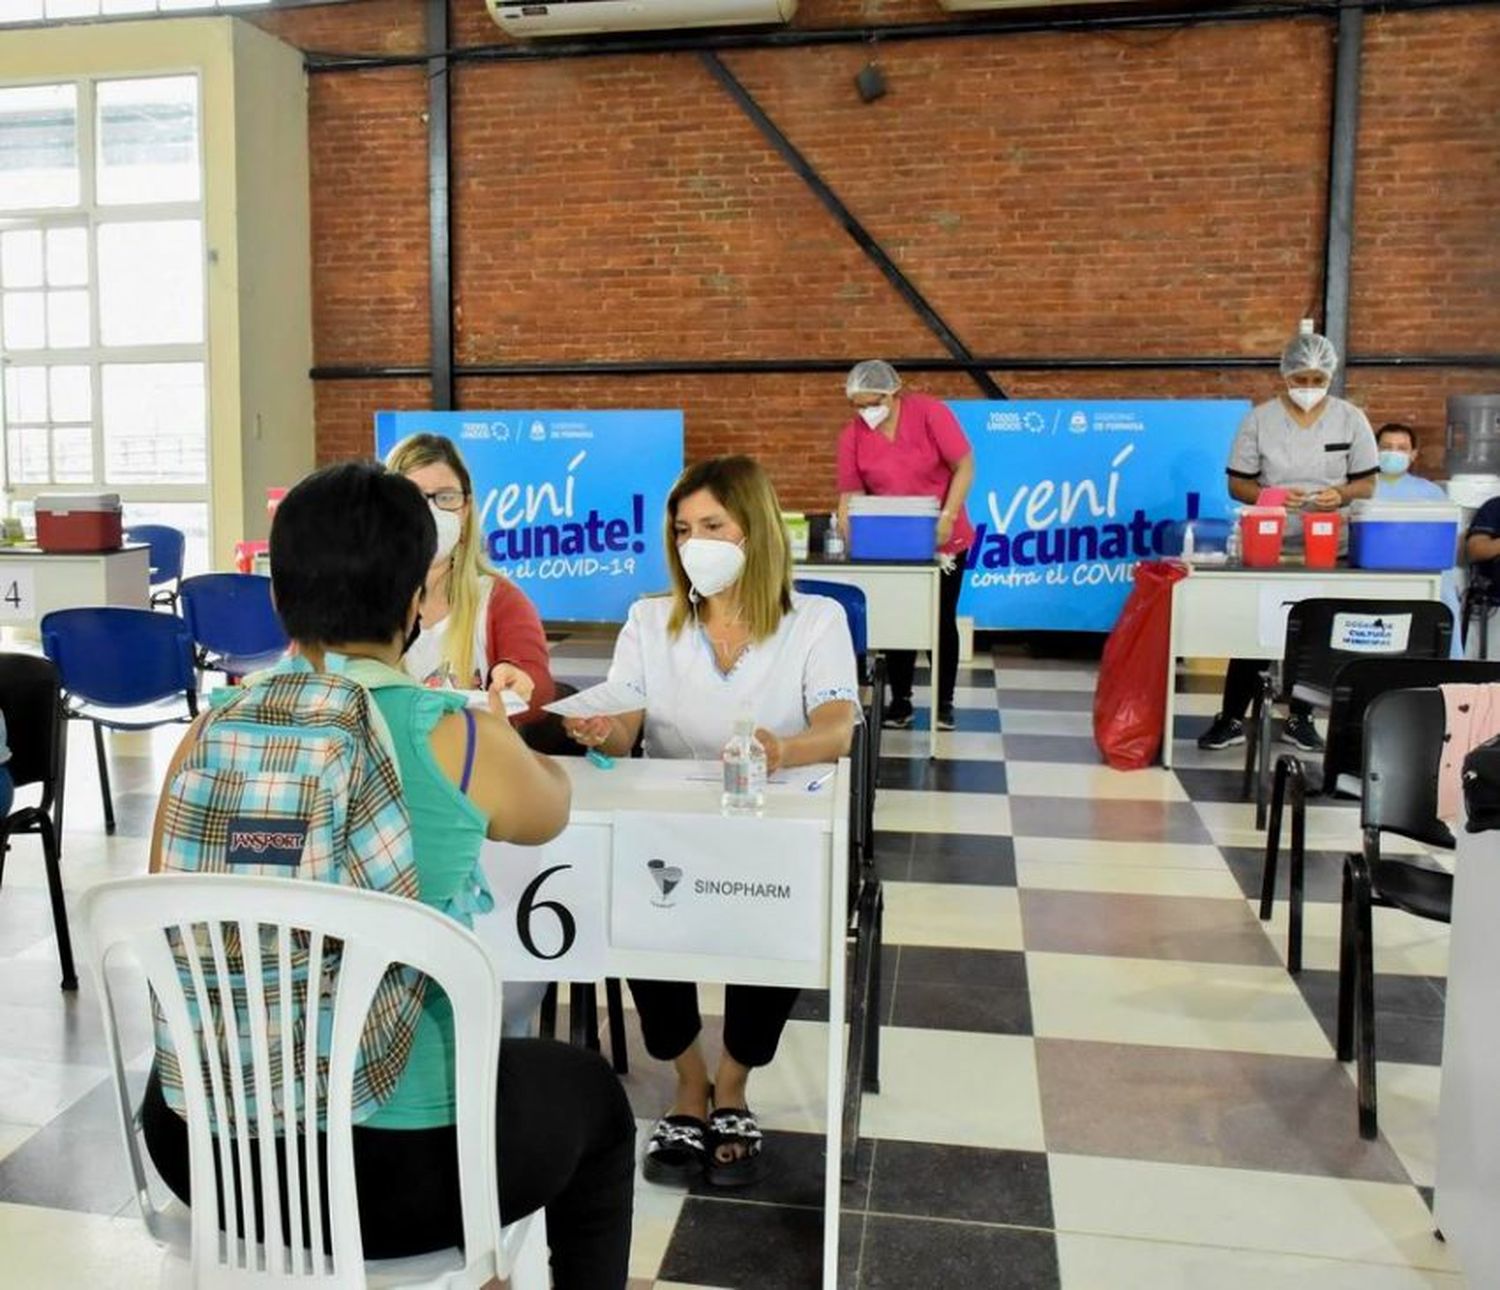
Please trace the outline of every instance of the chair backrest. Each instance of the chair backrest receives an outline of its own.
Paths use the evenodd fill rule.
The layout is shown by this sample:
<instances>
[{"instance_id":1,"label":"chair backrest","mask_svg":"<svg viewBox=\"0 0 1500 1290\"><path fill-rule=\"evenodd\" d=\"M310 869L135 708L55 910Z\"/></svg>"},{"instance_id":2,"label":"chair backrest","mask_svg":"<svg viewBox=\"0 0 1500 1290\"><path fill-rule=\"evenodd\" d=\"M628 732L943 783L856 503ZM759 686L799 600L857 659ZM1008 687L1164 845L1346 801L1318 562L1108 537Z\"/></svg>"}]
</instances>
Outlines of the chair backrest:
<instances>
[{"instance_id":1,"label":"chair backrest","mask_svg":"<svg viewBox=\"0 0 1500 1290\"><path fill-rule=\"evenodd\" d=\"M1340 777L1349 776L1358 781L1363 770L1365 716L1372 701L1380 694L1395 690L1425 688L1456 683L1482 684L1500 682L1500 662L1479 662L1441 658L1376 657L1357 658L1342 665L1335 676L1324 761L1324 790L1332 792Z\"/></svg>"},{"instance_id":2,"label":"chair backrest","mask_svg":"<svg viewBox=\"0 0 1500 1290\"><path fill-rule=\"evenodd\" d=\"M182 578L185 549L185 536L181 531L169 526L144 524L132 526L125 530L124 538L127 543L147 544L149 548L150 584L154 586Z\"/></svg>"},{"instance_id":3,"label":"chair backrest","mask_svg":"<svg viewBox=\"0 0 1500 1290\"><path fill-rule=\"evenodd\" d=\"M43 617L40 627L45 654L57 665L63 687L71 698L112 706L132 706L152 703L176 695L197 695L197 679L192 660L192 638L184 622L174 617L143 610L112 607L57 610Z\"/></svg>"},{"instance_id":4,"label":"chair backrest","mask_svg":"<svg viewBox=\"0 0 1500 1290\"><path fill-rule=\"evenodd\" d=\"M44 787L42 810L48 810L58 770L61 745L61 685L57 668L49 659L30 654L0 653L0 711L4 715L10 758L7 766L16 787L40 782Z\"/></svg>"},{"instance_id":5,"label":"chair backrest","mask_svg":"<svg viewBox=\"0 0 1500 1290\"><path fill-rule=\"evenodd\" d=\"M1448 826L1438 818L1438 777L1446 727L1445 706L1440 689L1426 688L1388 691L1375 697L1366 710L1364 726L1364 758L1362 779L1361 828L1394 833L1428 845L1452 849L1456 843Z\"/></svg>"},{"instance_id":6,"label":"chair backrest","mask_svg":"<svg viewBox=\"0 0 1500 1290\"><path fill-rule=\"evenodd\" d=\"M795 579L794 589L802 594L823 596L835 600L843 607L848 624L856 658L863 664L866 657L868 636L867 623L868 614L865 593L860 587L841 583L817 579Z\"/></svg>"},{"instance_id":7,"label":"chair backrest","mask_svg":"<svg viewBox=\"0 0 1500 1290\"><path fill-rule=\"evenodd\" d=\"M80 901L90 935L90 965L100 995L122 1126L147 1226L157 1230L161 1219L149 1200L106 965L121 946L137 960L165 1016L184 1078L190 1160L193 1285L208 1288L253 1284L327 1287L365 1284L352 1143L352 1084L361 1033L379 982L392 964L408 963L442 986L453 1007L458 1157L466 1267L497 1266L501 1239L496 1164L496 1088L501 1006L499 975L483 945L457 922L418 902L376 893L284 879L201 875L152 875L97 884ZM285 986L293 937L305 937L311 953L306 981L323 981L330 941L340 942L336 991L320 1000L318 990L308 990L308 1044L292 1054L274 1053L266 1042L268 1003L263 973ZM327 1121L327 1178L321 1176L317 1149L277 1151L277 1116L251 1113L256 1108L292 1108L298 1134L313 1144L321 1118ZM226 932L236 935L245 952L246 1009L227 1004ZM320 1100L318 1079L302 1081L321 1031L332 1034L326 1097ZM189 1004L224 1030L222 1041L200 1043ZM253 1079L247 1089L238 1061L225 1059L242 1041L254 1045ZM198 948L185 983L174 959L174 945ZM278 987L274 997L287 1009L292 991ZM263 931L276 951L262 957ZM325 1196L330 1231L322 1230ZM319 1018L320 1001L332 1015Z\"/></svg>"},{"instance_id":8,"label":"chair backrest","mask_svg":"<svg viewBox=\"0 0 1500 1290\"><path fill-rule=\"evenodd\" d=\"M220 655L249 656L271 654L285 649L289 641L272 604L270 579L263 576L235 573L217 573L196 576L182 581L180 594L184 619L196 643L209 652Z\"/></svg>"},{"instance_id":9,"label":"chair backrest","mask_svg":"<svg viewBox=\"0 0 1500 1290\"><path fill-rule=\"evenodd\" d=\"M1449 657L1453 623L1452 610L1438 601L1311 598L1293 604L1288 617L1284 642L1282 682L1283 696L1290 696L1297 685L1330 691L1339 668L1351 660L1373 656L1444 659ZM1348 617L1383 620L1391 627L1389 648L1366 641L1351 649L1335 642L1336 634Z\"/></svg>"}]
</instances>

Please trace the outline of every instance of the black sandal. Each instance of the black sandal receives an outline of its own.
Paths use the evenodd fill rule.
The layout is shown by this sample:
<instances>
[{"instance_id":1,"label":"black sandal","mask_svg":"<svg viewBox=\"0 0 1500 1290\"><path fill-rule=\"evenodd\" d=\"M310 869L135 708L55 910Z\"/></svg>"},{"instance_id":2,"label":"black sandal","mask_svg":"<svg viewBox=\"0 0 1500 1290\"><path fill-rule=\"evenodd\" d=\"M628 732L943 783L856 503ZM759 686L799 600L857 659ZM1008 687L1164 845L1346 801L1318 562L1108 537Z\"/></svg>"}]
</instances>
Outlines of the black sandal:
<instances>
[{"instance_id":1,"label":"black sandal","mask_svg":"<svg viewBox=\"0 0 1500 1290\"><path fill-rule=\"evenodd\" d=\"M763 1135L755 1116L748 1108L716 1108L709 1116L708 1160L703 1174L710 1185L727 1188L748 1186L760 1181L766 1176L768 1165L762 1154ZM717 1153L720 1146L735 1146L743 1148L743 1153L725 1161L719 1159Z\"/></svg>"},{"instance_id":2,"label":"black sandal","mask_svg":"<svg viewBox=\"0 0 1500 1290\"><path fill-rule=\"evenodd\" d=\"M702 1173L708 1160L707 1138L710 1126L695 1116L668 1114L659 1119L648 1142L642 1168L643 1177L650 1182L669 1185L686 1183Z\"/></svg>"}]
</instances>

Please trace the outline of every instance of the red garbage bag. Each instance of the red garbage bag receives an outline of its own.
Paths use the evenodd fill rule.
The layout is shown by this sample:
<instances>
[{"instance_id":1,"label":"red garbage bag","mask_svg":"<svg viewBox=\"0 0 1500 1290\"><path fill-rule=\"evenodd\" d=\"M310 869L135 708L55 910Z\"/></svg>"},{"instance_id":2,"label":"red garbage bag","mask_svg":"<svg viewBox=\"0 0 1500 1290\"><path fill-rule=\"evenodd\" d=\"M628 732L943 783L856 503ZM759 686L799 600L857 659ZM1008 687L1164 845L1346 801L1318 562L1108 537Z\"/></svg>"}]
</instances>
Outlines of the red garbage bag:
<instances>
[{"instance_id":1,"label":"red garbage bag","mask_svg":"<svg viewBox=\"0 0 1500 1290\"><path fill-rule=\"evenodd\" d=\"M1134 572L1134 587L1103 650L1093 712L1094 739L1108 766L1122 770L1146 768L1156 760L1162 741L1167 677L1172 585L1187 575L1186 566L1173 560L1139 563Z\"/></svg>"}]
</instances>

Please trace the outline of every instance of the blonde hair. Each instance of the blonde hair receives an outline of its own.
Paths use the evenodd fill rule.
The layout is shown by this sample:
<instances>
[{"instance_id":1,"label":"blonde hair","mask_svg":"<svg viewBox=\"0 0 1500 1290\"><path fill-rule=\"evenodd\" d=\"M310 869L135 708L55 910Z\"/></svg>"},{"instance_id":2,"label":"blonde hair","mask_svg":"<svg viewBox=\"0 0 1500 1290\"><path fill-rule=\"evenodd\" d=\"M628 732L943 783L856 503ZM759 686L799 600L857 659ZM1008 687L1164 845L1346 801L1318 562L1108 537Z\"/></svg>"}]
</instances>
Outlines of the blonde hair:
<instances>
[{"instance_id":1,"label":"blonde hair","mask_svg":"<svg viewBox=\"0 0 1500 1290\"><path fill-rule=\"evenodd\" d=\"M680 559L674 526L679 505L687 497L705 488L728 512L744 535L745 565L738 584L741 614L753 640L762 641L773 635L792 606L791 546L775 491L761 465L746 455L715 457L686 468L669 493L666 509L665 542L674 602L668 625L670 634L678 635L694 613L691 584Z\"/></svg>"},{"instance_id":2,"label":"blonde hair","mask_svg":"<svg viewBox=\"0 0 1500 1290\"><path fill-rule=\"evenodd\" d=\"M499 576L482 556L471 476L457 447L448 439L431 433L416 433L399 442L387 455L386 468L404 475L431 464L445 464L459 480L467 500L458 541L454 547L443 591L449 606L448 623L442 657L451 670L455 684L466 688L475 672L485 672L484 661L473 659L474 628L483 603L487 600L485 579Z\"/></svg>"}]
</instances>

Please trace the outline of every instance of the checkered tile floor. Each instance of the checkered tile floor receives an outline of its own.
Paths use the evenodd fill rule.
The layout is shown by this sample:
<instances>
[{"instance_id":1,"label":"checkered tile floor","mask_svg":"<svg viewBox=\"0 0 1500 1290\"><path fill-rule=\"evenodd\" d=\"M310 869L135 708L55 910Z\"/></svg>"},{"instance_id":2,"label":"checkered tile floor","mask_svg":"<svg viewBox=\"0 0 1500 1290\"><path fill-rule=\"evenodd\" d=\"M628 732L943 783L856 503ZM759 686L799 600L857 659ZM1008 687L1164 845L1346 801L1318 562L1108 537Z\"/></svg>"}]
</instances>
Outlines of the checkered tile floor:
<instances>
[{"instance_id":1,"label":"checkered tile floor","mask_svg":"<svg viewBox=\"0 0 1500 1290\"><path fill-rule=\"evenodd\" d=\"M882 1093L866 1099L858 1179L846 1187L842 1287L1066 1287L1070 1290L1459 1287L1464 1284L1430 1220L1447 929L1388 910L1375 913L1382 1139L1357 1138L1352 1075L1332 1057L1339 852L1357 841L1357 816L1346 806L1311 809L1306 969L1296 982L1284 972L1285 907L1264 927L1252 912L1260 862L1250 809L1235 800L1235 753L1203 755L1190 743L1216 704L1205 682L1182 698L1177 770L1117 774L1100 767L1090 734L1093 665L1001 654L960 674L958 731L939 736L940 759L927 761L925 732L886 732L876 843L887 895ZM13 849L0 898L0 1280L6 1288L154 1285L157 1256L136 1221L113 1122L94 998L60 998L39 856L26 840ZM800 1003L776 1062L750 1086L777 1167L763 1186L730 1196L638 1186L632 1288L816 1286L821 1204L820 1078L827 1000L810 993ZM88 740L76 739L65 864L70 891L141 868L155 785L171 733L114 744L120 835L103 837ZM641 1052L632 1023L631 1093L643 1137L670 1095L668 1075ZM607 649L569 640L557 647L557 674L583 682L602 673ZM704 988L707 1042L716 1051L721 992Z\"/></svg>"}]
</instances>

